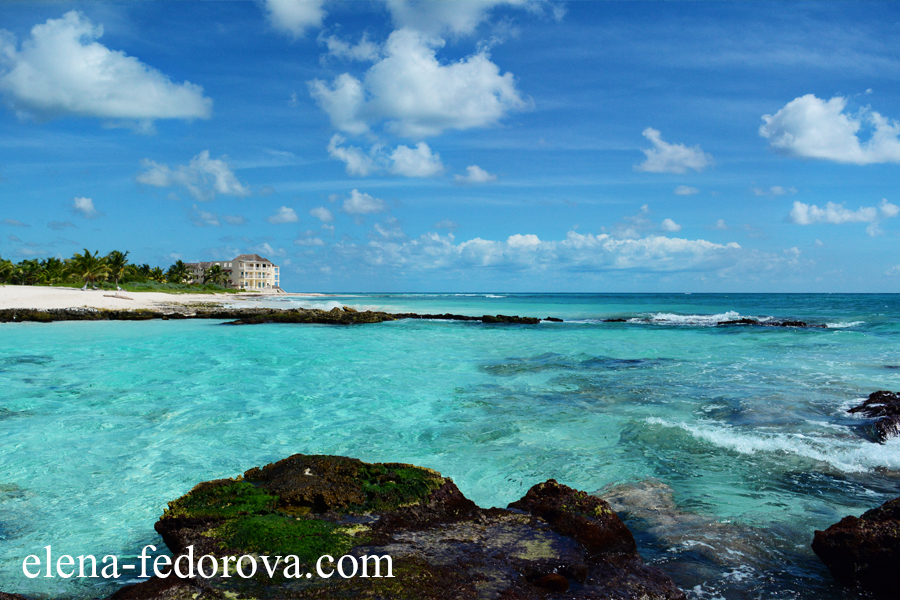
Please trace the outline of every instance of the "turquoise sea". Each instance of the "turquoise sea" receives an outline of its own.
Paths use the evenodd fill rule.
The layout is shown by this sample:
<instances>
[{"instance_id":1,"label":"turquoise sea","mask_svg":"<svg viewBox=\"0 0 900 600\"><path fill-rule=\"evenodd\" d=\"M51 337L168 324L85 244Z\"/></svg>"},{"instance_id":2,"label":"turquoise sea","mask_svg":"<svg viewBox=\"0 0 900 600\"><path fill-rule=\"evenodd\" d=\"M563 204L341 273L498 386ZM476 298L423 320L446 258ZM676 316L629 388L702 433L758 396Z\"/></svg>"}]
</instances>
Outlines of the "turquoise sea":
<instances>
[{"instance_id":1,"label":"turquoise sea","mask_svg":"<svg viewBox=\"0 0 900 600\"><path fill-rule=\"evenodd\" d=\"M866 597L836 585L809 547L814 531L900 495L900 439L878 445L865 436L866 421L845 411L874 390L900 390L900 295L494 294L366 294L264 301L270 305L329 308L343 305L399 312L554 316L567 321L530 326L411 320L359 326L271 325L232 327L209 321L75 322L0 325L0 590L38 597L102 598L133 578L116 581L23 577L22 560L51 544L55 554L134 557L146 543L164 547L152 526L167 503L200 481L224 477L300 452L349 455L368 461L406 461L438 470L481 506L505 506L548 477L590 492L601 490L617 499L645 559L668 572L692 599L846 599ZM744 317L802 320L825 328L715 326L718 321Z\"/></svg>"}]
</instances>

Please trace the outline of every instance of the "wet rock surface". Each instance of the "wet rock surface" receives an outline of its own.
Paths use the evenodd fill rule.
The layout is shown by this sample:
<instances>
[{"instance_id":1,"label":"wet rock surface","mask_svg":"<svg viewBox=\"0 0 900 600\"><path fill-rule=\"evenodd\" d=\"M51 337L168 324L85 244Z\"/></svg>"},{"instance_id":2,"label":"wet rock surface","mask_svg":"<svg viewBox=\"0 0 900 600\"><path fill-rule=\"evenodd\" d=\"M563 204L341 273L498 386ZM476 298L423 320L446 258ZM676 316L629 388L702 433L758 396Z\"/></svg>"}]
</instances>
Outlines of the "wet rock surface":
<instances>
[{"instance_id":1,"label":"wet rock surface","mask_svg":"<svg viewBox=\"0 0 900 600\"><path fill-rule=\"evenodd\" d=\"M812 549L826 565L836 580L848 585L857 585L887 598L897 598L897 574L900 567L900 498L896 498L875 509L866 512L860 517L848 516L824 531L815 531Z\"/></svg>"},{"instance_id":2,"label":"wet rock surface","mask_svg":"<svg viewBox=\"0 0 900 600\"><path fill-rule=\"evenodd\" d=\"M848 411L851 415L859 413L867 417L878 419L871 425L871 432L876 441L883 442L890 438L900 436L900 394L887 391L875 391L864 402Z\"/></svg>"},{"instance_id":3,"label":"wet rock surface","mask_svg":"<svg viewBox=\"0 0 900 600\"><path fill-rule=\"evenodd\" d=\"M180 305L154 309L117 310L85 308L49 309L0 309L0 323L15 322L36 322L47 323L57 321L148 320L203 319L224 320L229 325L252 325L270 323L306 323L347 325L384 322L402 319L434 319L441 320L474 321L491 324L538 324L542 320L538 318L502 315L486 315L479 317L449 314L427 314L405 313L394 314L378 311L358 311L348 307L334 308L329 311L317 309L299 309L196 307Z\"/></svg>"},{"instance_id":4,"label":"wet rock surface","mask_svg":"<svg viewBox=\"0 0 900 600\"><path fill-rule=\"evenodd\" d=\"M636 551L634 538L605 501L550 480L536 486L507 509L482 509L463 496L452 481L431 470L399 463L371 464L344 457L295 455L276 463L248 470L242 477L201 483L184 496L172 502L155 526L174 555L186 566L191 545L195 565L200 556L295 556L296 568L286 570L284 561L271 578L261 564L255 577L208 577L154 579L121 589L109 600L180 598L277 598L492 599L504 600L553 598L674 600L686 598L667 575L643 563ZM374 562L369 565L369 577L342 578L336 573L330 578L315 577L315 562L323 553L338 558L349 554L361 562L364 557L391 555L393 578L384 577L387 568L382 560L380 578L371 576Z\"/></svg>"}]
</instances>

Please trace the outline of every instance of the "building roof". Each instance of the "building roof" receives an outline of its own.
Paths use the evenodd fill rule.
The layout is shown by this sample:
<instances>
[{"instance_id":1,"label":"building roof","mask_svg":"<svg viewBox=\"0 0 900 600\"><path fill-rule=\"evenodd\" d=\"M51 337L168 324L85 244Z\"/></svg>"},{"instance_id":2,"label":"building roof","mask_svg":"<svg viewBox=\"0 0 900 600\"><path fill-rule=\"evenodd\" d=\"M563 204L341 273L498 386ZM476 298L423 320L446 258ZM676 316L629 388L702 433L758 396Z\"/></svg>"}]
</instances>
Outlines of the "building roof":
<instances>
[{"instance_id":1,"label":"building roof","mask_svg":"<svg viewBox=\"0 0 900 600\"><path fill-rule=\"evenodd\" d=\"M235 258L233 262L263 262L273 264L270 260L262 257L256 254L242 254Z\"/></svg>"}]
</instances>

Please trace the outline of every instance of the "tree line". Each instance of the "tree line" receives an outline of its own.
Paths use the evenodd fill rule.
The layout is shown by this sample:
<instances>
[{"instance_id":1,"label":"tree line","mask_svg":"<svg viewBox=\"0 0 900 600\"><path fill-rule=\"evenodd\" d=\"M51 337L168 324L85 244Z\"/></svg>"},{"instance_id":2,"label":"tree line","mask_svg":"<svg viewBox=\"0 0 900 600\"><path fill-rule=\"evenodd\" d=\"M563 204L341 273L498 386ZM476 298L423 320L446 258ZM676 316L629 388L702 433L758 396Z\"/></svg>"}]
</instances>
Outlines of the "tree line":
<instances>
[{"instance_id":1,"label":"tree line","mask_svg":"<svg viewBox=\"0 0 900 600\"><path fill-rule=\"evenodd\" d=\"M0 283L23 285L83 285L82 289L95 288L103 282L111 282L117 290L121 290L120 283L145 284L150 283L180 285L192 282L194 276L190 267L179 259L165 270L158 266L152 268L147 264L136 265L128 261L128 253L115 250L104 256L99 255L99 250L91 253L86 247L82 253L76 253L69 259L50 258L42 259L25 259L17 263L0 257ZM203 284L224 287L230 278L228 273L217 264L204 271Z\"/></svg>"}]
</instances>

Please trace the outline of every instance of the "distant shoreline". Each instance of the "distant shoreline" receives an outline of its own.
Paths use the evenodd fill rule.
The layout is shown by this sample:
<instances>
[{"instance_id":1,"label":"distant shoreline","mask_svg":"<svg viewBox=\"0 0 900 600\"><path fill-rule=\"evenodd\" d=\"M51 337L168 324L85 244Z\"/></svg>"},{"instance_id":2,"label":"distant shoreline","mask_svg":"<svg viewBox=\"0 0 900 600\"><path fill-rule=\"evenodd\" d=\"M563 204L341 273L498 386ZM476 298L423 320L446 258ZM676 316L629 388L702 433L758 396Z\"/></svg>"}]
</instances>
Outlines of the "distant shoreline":
<instances>
[{"instance_id":1,"label":"distant shoreline","mask_svg":"<svg viewBox=\"0 0 900 600\"><path fill-rule=\"evenodd\" d=\"M275 293L269 294L254 292L224 293L196 293L139 292L104 290L83 290L79 288L39 286L3 285L0 289L0 310L5 309L38 310L87 308L113 310L146 309L155 310L176 307L227 305L239 306L245 303L255 302L262 298L303 297L318 298L331 296L330 294L314 293Z\"/></svg>"}]
</instances>

